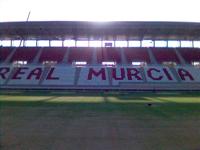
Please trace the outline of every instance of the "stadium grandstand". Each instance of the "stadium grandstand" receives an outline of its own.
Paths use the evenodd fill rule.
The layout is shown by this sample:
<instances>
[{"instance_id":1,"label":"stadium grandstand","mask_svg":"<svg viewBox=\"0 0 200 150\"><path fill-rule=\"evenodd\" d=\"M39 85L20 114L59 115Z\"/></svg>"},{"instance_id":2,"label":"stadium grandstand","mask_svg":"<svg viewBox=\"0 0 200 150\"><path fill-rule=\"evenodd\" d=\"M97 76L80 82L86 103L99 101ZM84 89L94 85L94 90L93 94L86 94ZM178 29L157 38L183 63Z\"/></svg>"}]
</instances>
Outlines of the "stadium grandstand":
<instances>
[{"instance_id":1,"label":"stadium grandstand","mask_svg":"<svg viewBox=\"0 0 200 150\"><path fill-rule=\"evenodd\" d=\"M168 22L106 22L102 23L90 22L67 22L61 21L59 22L54 21L50 22L8 22L0 23L0 89L75 89L128 90L200 90L200 23Z\"/></svg>"},{"instance_id":2,"label":"stadium grandstand","mask_svg":"<svg viewBox=\"0 0 200 150\"><path fill-rule=\"evenodd\" d=\"M123 21L99 22L73 21L29 21L24 22L0 22L0 150L200 150L200 48L200 23L182 22L145 22ZM69 14L77 12L83 13L79 7L70 8L67 0L67 4L63 6L62 12L67 8ZM9 7L3 7L14 13L21 10L20 6L16 8L12 1ZM152 9L146 2L138 10L142 13L149 13L147 8ZM41 17L50 1L44 4L33 2L42 8L42 12L37 12ZM163 13L157 10L163 9L154 3L156 13L163 17ZM89 4L88 14L92 14L93 7ZM167 8L167 13L172 10L161 2L163 7ZM109 7L109 11L113 11L115 2ZM86 9L82 4L75 1L76 5ZM53 5L53 13L60 8ZM105 8L98 6L101 14ZM117 12L122 13L122 8L121 4ZM17 1L18 4L23 4L22 11L26 5ZM131 4L130 8L132 16L133 7ZM178 4L175 9L180 13ZM0 13L4 16L10 16L5 13ZM59 4L59 0L54 3ZM178 18L177 14L172 14Z\"/></svg>"}]
</instances>

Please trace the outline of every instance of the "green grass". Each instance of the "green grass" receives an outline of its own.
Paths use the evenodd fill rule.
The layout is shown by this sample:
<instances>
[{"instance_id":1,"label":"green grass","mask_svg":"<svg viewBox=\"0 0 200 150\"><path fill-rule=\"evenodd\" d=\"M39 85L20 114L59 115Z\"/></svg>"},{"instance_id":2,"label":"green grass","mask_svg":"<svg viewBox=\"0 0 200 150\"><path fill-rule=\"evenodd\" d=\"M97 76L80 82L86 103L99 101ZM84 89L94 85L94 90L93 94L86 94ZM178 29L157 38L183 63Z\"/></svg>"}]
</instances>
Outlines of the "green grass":
<instances>
[{"instance_id":1,"label":"green grass","mask_svg":"<svg viewBox=\"0 0 200 150\"><path fill-rule=\"evenodd\" d=\"M102 146L116 145L121 146L123 150L126 149L125 145L134 146L138 149L145 150L181 150L196 149L200 148L199 140L200 136L199 128L200 124L200 92L112 92L73 92L33 91L0 91L0 114L2 124L0 124L4 135L2 145L3 150L8 148L15 149L44 149L42 146L52 149L56 142L65 141L61 144L67 146L73 146L69 149L77 149L76 145L80 144L93 147L91 143L101 143ZM89 141L84 144L84 140L78 140L82 137ZM19 137L10 141L11 137ZM134 143L137 139L140 143ZM66 140L63 136L69 137ZM84 147L79 147L79 149L84 149ZM104 132L100 134L99 130ZM92 134L84 134L88 132ZM31 142L34 145L30 146ZM95 146L90 149L95 149ZM54 142L47 142L52 140ZM148 104L152 104L150 107Z\"/></svg>"},{"instance_id":2,"label":"green grass","mask_svg":"<svg viewBox=\"0 0 200 150\"><path fill-rule=\"evenodd\" d=\"M151 115L160 117L171 118L190 116L193 117L200 115L200 92L189 92L191 93L183 92L160 92L156 93L146 92L110 92L111 93L105 92L95 93L73 92L57 92L35 91L29 92L24 91L4 92L6 91L0 93L0 100L1 106L28 106L32 107L37 106L46 106L44 107L55 106L66 107L73 111L82 111L87 110L104 112L115 111L123 113L133 114L137 114L139 117L147 115ZM149 107L148 104L153 104Z\"/></svg>"}]
</instances>

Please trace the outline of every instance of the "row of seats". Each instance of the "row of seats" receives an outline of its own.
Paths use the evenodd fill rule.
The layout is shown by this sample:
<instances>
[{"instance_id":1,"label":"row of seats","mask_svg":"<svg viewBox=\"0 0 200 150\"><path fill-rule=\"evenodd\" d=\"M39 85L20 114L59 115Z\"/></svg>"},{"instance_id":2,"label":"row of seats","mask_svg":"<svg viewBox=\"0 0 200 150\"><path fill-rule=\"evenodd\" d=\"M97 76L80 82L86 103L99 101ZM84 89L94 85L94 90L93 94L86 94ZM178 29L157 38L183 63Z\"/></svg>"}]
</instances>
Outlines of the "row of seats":
<instances>
[{"instance_id":1,"label":"row of seats","mask_svg":"<svg viewBox=\"0 0 200 150\"><path fill-rule=\"evenodd\" d=\"M13 55L10 60L10 62L13 62L19 60L25 60L29 63L31 63L37 54L38 50L37 48L28 48L28 49L24 47L22 48L17 49Z\"/></svg>"},{"instance_id":2,"label":"row of seats","mask_svg":"<svg viewBox=\"0 0 200 150\"><path fill-rule=\"evenodd\" d=\"M62 62L64 56L66 52L66 48L54 48L50 47L52 48L43 48L41 54L39 58L39 61L40 63L44 61L57 61L58 63Z\"/></svg>"},{"instance_id":3,"label":"row of seats","mask_svg":"<svg viewBox=\"0 0 200 150\"><path fill-rule=\"evenodd\" d=\"M30 63L37 59L36 62L53 61L60 63L66 59L66 63L71 63L75 61L85 61L89 64L95 61L95 62L99 63L107 61L113 61L119 64L123 64L123 57L129 65L134 61L137 62L141 62L152 63L148 52L148 48L111 48L113 47L105 48L94 48L82 47L84 48L78 47L69 48L57 47L42 48L34 47L22 47L18 48L4 47L0 47L0 62L4 62L8 58L10 54L14 51L11 58L9 58L9 62L11 63L15 61L26 61ZM175 62L180 65L180 61L176 53L173 48L150 48L151 51L158 63L169 62L167 61ZM200 61L200 49L194 48L180 48L177 49L186 62L189 63L196 61Z\"/></svg>"},{"instance_id":4,"label":"row of seats","mask_svg":"<svg viewBox=\"0 0 200 150\"><path fill-rule=\"evenodd\" d=\"M183 58L184 58L187 63L190 63L195 61L200 62L200 49L196 48L189 48L191 49L186 48L177 49L179 50L179 54L180 52Z\"/></svg>"},{"instance_id":5,"label":"row of seats","mask_svg":"<svg viewBox=\"0 0 200 150\"><path fill-rule=\"evenodd\" d=\"M40 87L45 86L49 86L46 88L54 88L58 86L62 87L63 86L77 86L87 87L89 86L95 88L103 86L111 87L118 86L122 85L122 86L138 84L139 83L146 85L147 84L155 83L159 84L168 85L172 83L169 89L174 87L178 83L191 83L198 84L199 89L200 91L200 75L199 77L200 70L197 68L191 66L183 67L178 66L171 69L169 67L153 66L146 67L142 68L138 67L124 67L120 66L113 68L108 68L100 66L92 66L77 68L79 67L67 66L59 65L47 68L41 65L27 65L26 67L22 66L23 67L14 68L11 66L0 66L0 86L8 85L14 87L17 85L23 86L26 85L30 88L34 86L38 86Z\"/></svg>"},{"instance_id":6,"label":"row of seats","mask_svg":"<svg viewBox=\"0 0 200 150\"><path fill-rule=\"evenodd\" d=\"M178 64L180 64L180 61L173 48L152 48L152 51L158 63L166 62L170 61L175 62Z\"/></svg>"},{"instance_id":7,"label":"row of seats","mask_svg":"<svg viewBox=\"0 0 200 150\"><path fill-rule=\"evenodd\" d=\"M9 56L13 49L9 47L3 47L5 48L1 47L0 48L0 62L4 62L8 56Z\"/></svg>"},{"instance_id":8,"label":"row of seats","mask_svg":"<svg viewBox=\"0 0 200 150\"><path fill-rule=\"evenodd\" d=\"M87 48L85 47L81 48L77 48L73 47L75 48L69 48L68 63L70 63L70 64L75 61L85 61L89 64L93 63L92 62L93 48Z\"/></svg>"},{"instance_id":9,"label":"row of seats","mask_svg":"<svg viewBox=\"0 0 200 150\"><path fill-rule=\"evenodd\" d=\"M130 64L134 61L138 62L142 61L141 62L151 63L149 55L147 51L147 48L132 48L134 49L130 48L125 48L124 51L124 53L128 63Z\"/></svg>"}]
</instances>

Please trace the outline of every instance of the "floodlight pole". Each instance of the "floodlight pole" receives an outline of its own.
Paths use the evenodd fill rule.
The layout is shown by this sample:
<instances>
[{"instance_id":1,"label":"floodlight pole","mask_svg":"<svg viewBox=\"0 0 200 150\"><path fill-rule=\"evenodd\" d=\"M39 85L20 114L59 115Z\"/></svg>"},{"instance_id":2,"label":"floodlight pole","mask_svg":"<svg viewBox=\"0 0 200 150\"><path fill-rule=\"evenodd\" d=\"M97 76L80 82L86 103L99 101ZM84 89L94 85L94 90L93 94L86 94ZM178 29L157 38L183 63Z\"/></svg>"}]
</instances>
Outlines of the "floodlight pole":
<instances>
[{"instance_id":1,"label":"floodlight pole","mask_svg":"<svg viewBox=\"0 0 200 150\"><path fill-rule=\"evenodd\" d=\"M29 11L26 21L27 22L28 22L31 12L32 11ZM21 39L20 42L19 46L20 48L23 40L24 39ZM23 46L25 46L25 43L23 43Z\"/></svg>"},{"instance_id":2,"label":"floodlight pole","mask_svg":"<svg viewBox=\"0 0 200 150\"><path fill-rule=\"evenodd\" d=\"M31 12L32 11L29 11L26 21L27 22L28 22Z\"/></svg>"}]
</instances>

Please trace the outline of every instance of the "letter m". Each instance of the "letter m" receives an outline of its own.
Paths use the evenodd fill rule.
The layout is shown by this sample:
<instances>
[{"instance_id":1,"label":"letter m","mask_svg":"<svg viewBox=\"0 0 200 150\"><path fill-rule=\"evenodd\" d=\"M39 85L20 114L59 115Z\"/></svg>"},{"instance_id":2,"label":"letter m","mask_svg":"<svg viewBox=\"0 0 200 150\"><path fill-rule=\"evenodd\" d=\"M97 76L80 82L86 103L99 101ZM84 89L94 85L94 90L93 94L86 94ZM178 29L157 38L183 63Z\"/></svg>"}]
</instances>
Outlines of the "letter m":
<instances>
[{"instance_id":1,"label":"letter m","mask_svg":"<svg viewBox=\"0 0 200 150\"><path fill-rule=\"evenodd\" d=\"M88 80L92 80L93 76L97 77L100 76L101 76L102 81L103 80L106 80L106 77L105 68L101 68L101 69L97 71L93 69L95 68L90 68L89 71L88 76Z\"/></svg>"}]
</instances>

